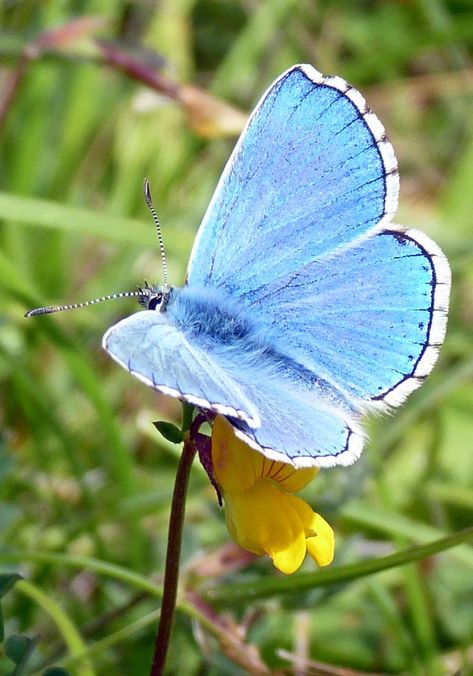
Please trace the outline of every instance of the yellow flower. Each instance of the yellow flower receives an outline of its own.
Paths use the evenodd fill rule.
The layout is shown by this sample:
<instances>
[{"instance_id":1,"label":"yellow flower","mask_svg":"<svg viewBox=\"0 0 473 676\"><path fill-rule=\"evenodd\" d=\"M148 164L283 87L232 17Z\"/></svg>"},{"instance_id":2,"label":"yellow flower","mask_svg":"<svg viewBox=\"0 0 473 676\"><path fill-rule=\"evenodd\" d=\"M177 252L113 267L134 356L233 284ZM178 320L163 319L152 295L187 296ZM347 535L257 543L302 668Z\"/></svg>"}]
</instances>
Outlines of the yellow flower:
<instances>
[{"instance_id":1,"label":"yellow flower","mask_svg":"<svg viewBox=\"0 0 473 676\"><path fill-rule=\"evenodd\" d=\"M318 472L318 468L295 469L292 465L271 460L251 448L236 436L233 427L225 418L218 416L213 424L212 439L212 455L214 476L224 498L226 521L231 536L240 546L258 555L266 554L271 557L274 565L282 572L288 574L295 572L301 565L307 552L321 566L331 564L334 552L334 533L329 524L318 514L314 513L306 502L292 494L302 489Z\"/></svg>"}]
</instances>

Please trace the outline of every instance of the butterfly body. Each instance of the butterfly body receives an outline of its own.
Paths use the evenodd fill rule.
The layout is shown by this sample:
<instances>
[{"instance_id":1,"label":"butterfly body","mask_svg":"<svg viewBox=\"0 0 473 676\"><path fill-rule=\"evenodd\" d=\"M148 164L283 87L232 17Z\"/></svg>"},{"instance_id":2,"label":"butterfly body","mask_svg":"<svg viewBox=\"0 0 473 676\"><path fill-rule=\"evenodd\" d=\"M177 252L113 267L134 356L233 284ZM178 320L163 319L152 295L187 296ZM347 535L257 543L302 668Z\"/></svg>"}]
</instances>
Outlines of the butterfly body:
<instances>
[{"instance_id":1,"label":"butterfly body","mask_svg":"<svg viewBox=\"0 0 473 676\"><path fill-rule=\"evenodd\" d=\"M390 224L397 205L398 184L397 163L382 126L359 93L338 77L327 78L308 66L296 66L284 73L267 91L253 113L227 165L200 228L190 260L186 286L158 291L159 303L150 292L144 300L145 310L119 322L104 335L104 346L114 359L143 381L158 390L230 418L238 435L266 456L299 466L349 464L359 456L365 438L359 421L363 413L399 405L432 369L445 332L450 282L449 266L441 250L426 235Z\"/></svg>"},{"instance_id":2,"label":"butterfly body","mask_svg":"<svg viewBox=\"0 0 473 676\"><path fill-rule=\"evenodd\" d=\"M282 343L278 345L270 330L254 321L249 311L239 305L229 296L214 288L184 286L183 288L151 289L152 293L143 300L149 312L159 312L171 331L179 332L188 345L199 346L213 361L217 366L245 387L248 381L257 382L263 378L283 383L289 388L295 388L310 395L319 394L340 407L355 411L342 394L286 352ZM152 366L152 354L144 355L145 345L153 349L153 336L147 335L145 340L136 344L136 358L147 357ZM132 372L134 362L131 355L126 367ZM156 297L166 299L164 303L155 304ZM113 337L107 340L107 349L111 349ZM153 321L155 317L151 316L150 332L153 333ZM154 376L151 365L150 378ZM119 340L115 333L114 340ZM152 384L159 387L159 382Z\"/></svg>"},{"instance_id":3,"label":"butterfly body","mask_svg":"<svg viewBox=\"0 0 473 676\"><path fill-rule=\"evenodd\" d=\"M223 349L252 353L256 354L264 348L264 330L252 321L251 315L247 314L235 301L220 290L213 288L186 286L180 289L173 289L171 303L168 309L168 315L182 330L187 336L195 338L199 337L210 349L218 345Z\"/></svg>"}]
</instances>

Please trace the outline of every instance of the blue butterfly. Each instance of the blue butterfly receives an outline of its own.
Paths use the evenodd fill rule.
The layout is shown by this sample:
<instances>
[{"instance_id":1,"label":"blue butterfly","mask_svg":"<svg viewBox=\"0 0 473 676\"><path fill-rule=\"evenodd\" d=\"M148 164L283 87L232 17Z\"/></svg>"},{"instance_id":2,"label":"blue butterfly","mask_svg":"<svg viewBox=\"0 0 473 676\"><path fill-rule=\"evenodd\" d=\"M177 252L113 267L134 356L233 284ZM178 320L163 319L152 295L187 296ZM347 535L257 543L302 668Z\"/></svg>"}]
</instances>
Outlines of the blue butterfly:
<instances>
[{"instance_id":1,"label":"blue butterfly","mask_svg":"<svg viewBox=\"0 0 473 676\"><path fill-rule=\"evenodd\" d=\"M119 322L106 332L102 344L109 354L133 375L159 391L229 418L240 438L271 459L292 463L295 467L347 465L359 458L365 438L359 421L364 413L397 407L430 374L445 334L450 285L450 267L440 248L423 233L391 224L397 206L399 187L397 161L382 125L366 104L361 94L339 77L326 77L308 65L296 65L281 75L265 93L250 118L228 162L196 236L184 288L146 288L141 299L146 309Z\"/></svg>"}]
</instances>

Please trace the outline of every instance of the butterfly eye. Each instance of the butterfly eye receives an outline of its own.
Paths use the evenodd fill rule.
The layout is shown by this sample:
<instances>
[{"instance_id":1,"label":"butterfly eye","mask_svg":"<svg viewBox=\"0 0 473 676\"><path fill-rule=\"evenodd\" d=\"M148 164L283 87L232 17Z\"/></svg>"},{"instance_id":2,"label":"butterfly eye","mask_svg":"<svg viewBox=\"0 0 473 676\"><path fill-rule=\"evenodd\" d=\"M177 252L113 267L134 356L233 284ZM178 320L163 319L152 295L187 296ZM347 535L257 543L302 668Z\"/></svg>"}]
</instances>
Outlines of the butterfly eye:
<instances>
[{"instance_id":1,"label":"butterfly eye","mask_svg":"<svg viewBox=\"0 0 473 676\"><path fill-rule=\"evenodd\" d=\"M163 300L163 294L160 292L154 295L149 297L147 304L147 309L150 310L160 310Z\"/></svg>"}]
</instances>

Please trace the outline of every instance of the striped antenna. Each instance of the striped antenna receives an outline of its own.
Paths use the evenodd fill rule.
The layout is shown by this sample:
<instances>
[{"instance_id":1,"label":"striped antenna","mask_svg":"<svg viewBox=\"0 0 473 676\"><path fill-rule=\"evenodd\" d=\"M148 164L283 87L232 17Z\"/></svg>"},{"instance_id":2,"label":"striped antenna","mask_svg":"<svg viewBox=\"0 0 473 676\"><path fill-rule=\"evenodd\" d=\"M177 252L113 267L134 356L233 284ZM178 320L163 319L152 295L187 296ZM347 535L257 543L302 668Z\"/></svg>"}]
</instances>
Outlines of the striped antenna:
<instances>
[{"instance_id":1,"label":"striped antenna","mask_svg":"<svg viewBox=\"0 0 473 676\"><path fill-rule=\"evenodd\" d=\"M23 316L28 317L55 313L62 311L76 309L86 307L90 305L94 305L104 301L128 297L135 297L139 296L142 297L148 295L142 290L119 292L83 302L62 305L41 307L30 310Z\"/></svg>"},{"instance_id":2,"label":"striped antenna","mask_svg":"<svg viewBox=\"0 0 473 676\"><path fill-rule=\"evenodd\" d=\"M154 222L156 227L162 261L163 273L164 286L168 287L167 269L167 265L165 253L164 244L160 223L155 210L152 199L150 190L149 181L148 179L144 179L144 192L145 200L151 213Z\"/></svg>"}]
</instances>

